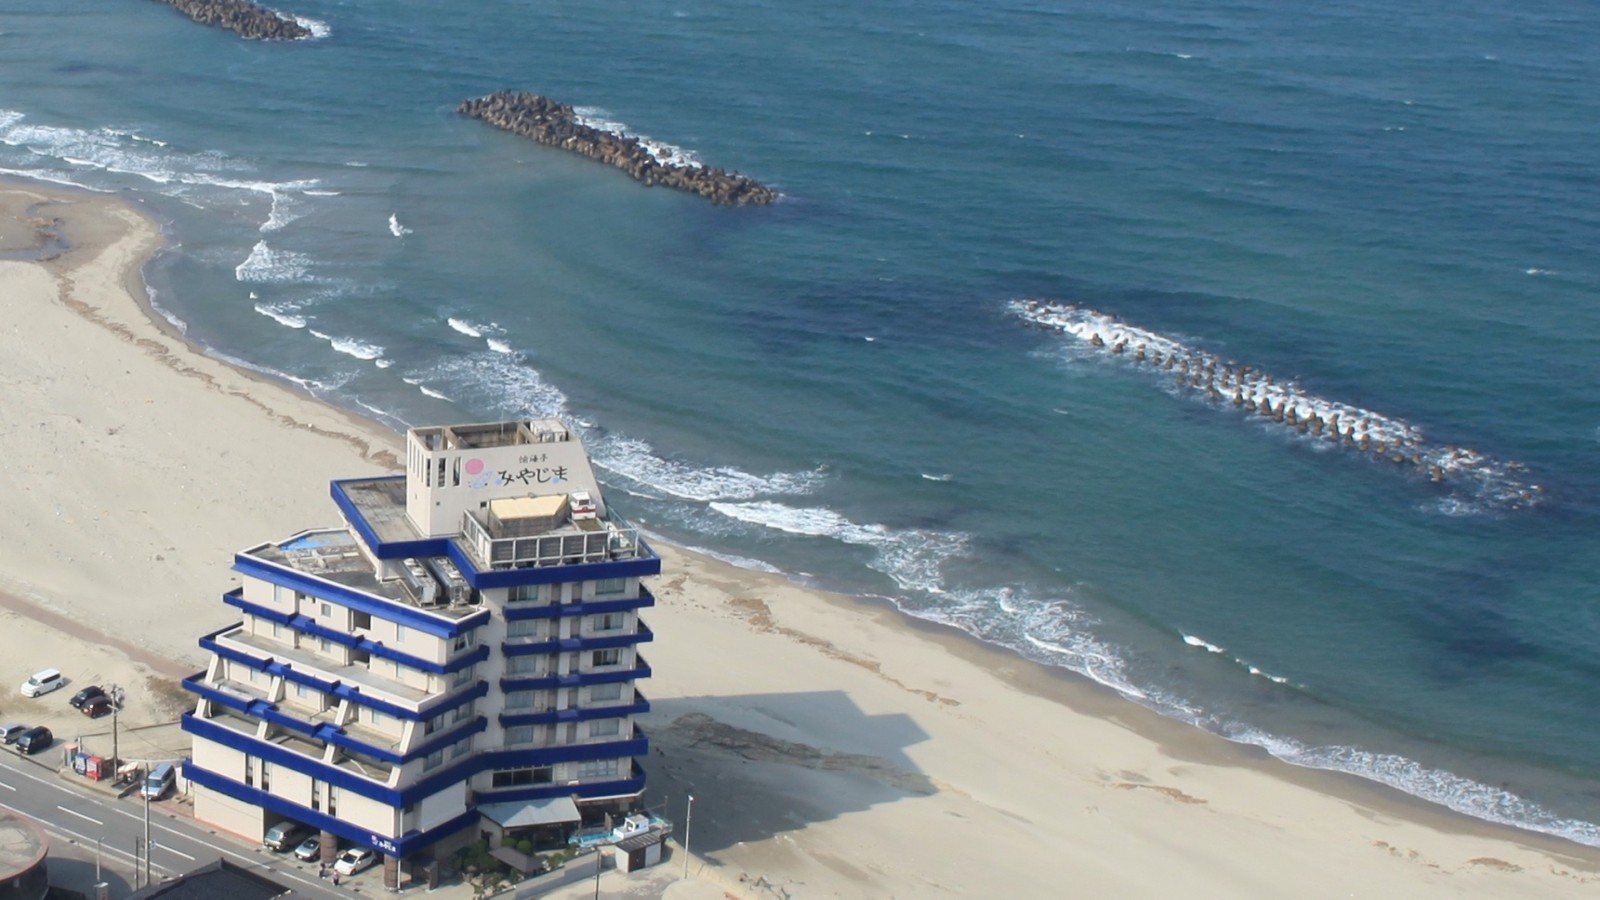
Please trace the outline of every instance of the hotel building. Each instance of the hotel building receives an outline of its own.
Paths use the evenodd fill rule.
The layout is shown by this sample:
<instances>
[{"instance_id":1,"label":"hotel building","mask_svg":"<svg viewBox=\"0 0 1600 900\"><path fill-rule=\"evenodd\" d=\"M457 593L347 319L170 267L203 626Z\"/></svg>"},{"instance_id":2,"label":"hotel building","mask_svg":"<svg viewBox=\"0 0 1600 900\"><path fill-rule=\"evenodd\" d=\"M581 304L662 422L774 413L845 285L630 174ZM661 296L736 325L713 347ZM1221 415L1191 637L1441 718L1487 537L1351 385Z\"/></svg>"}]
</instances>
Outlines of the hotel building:
<instances>
[{"instance_id":1,"label":"hotel building","mask_svg":"<svg viewBox=\"0 0 1600 900\"><path fill-rule=\"evenodd\" d=\"M184 681L198 703L182 720L194 747L184 766L199 821L256 839L285 818L322 832L322 858L330 861L337 845L369 847L383 856L385 886L398 887L400 861L436 857L476 838L554 834L634 808L644 786L645 737L633 719L650 708L635 684L651 672L637 647L653 637L638 613L655 602L639 579L660 572L660 560L632 527L607 509L582 443L560 420L538 420L411 429L404 475L335 481L330 488L345 524L242 550L233 562L242 584L222 597L243 619L200 640L212 656L207 669Z\"/></svg>"}]
</instances>

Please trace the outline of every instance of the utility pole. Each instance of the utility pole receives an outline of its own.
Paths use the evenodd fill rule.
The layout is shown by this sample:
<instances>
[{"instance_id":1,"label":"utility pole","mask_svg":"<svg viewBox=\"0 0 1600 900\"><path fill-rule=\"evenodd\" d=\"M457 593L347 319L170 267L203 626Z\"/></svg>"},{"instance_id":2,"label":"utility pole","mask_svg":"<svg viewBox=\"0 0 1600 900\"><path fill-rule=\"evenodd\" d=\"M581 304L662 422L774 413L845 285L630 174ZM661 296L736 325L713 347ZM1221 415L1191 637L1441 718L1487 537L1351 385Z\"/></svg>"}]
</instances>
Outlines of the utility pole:
<instances>
[{"instance_id":1,"label":"utility pole","mask_svg":"<svg viewBox=\"0 0 1600 900\"><path fill-rule=\"evenodd\" d=\"M688 879L690 857L689 846L690 833L692 825L692 811L694 798L691 794L687 796L687 804L685 822L685 832L683 844L684 856L684 870L683 879Z\"/></svg>"},{"instance_id":2,"label":"utility pole","mask_svg":"<svg viewBox=\"0 0 1600 900\"><path fill-rule=\"evenodd\" d=\"M147 888L151 883L151 875L150 871L151 863L150 820L150 800L148 792L140 790L144 800L144 843L145 847L144 870L144 882Z\"/></svg>"},{"instance_id":3,"label":"utility pole","mask_svg":"<svg viewBox=\"0 0 1600 900\"><path fill-rule=\"evenodd\" d=\"M118 739L119 735L118 728L121 689L117 685L112 684L109 694L112 706L113 724L113 751L112 760L113 778L120 767L119 748Z\"/></svg>"}]
</instances>

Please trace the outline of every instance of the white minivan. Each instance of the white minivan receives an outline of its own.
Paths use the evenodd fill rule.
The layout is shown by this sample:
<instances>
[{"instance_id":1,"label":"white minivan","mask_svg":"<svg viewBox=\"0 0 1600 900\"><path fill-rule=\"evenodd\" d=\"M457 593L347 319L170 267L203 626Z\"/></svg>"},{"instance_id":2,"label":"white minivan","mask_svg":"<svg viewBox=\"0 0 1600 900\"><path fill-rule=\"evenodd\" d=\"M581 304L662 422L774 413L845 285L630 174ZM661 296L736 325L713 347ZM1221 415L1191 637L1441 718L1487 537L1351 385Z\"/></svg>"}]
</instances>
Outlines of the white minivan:
<instances>
[{"instance_id":1,"label":"white minivan","mask_svg":"<svg viewBox=\"0 0 1600 900\"><path fill-rule=\"evenodd\" d=\"M62 673L57 669L52 668L38 671L20 686L20 692L26 697L36 697L55 690L61 687L66 683Z\"/></svg>"}]
</instances>

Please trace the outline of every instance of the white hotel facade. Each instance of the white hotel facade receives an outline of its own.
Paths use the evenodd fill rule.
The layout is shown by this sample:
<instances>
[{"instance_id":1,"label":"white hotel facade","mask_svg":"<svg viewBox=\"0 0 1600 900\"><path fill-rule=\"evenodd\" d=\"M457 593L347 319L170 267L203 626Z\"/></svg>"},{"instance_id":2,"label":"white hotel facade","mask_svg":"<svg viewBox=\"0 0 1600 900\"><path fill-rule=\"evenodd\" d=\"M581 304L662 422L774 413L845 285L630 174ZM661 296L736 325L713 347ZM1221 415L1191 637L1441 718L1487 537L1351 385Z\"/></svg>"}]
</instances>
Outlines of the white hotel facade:
<instances>
[{"instance_id":1,"label":"white hotel facade","mask_svg":"<svg viewBox=\"0 0 1600 900\"><path fill-rule=\"evenodd\" d=\"M222 599L242 613L241 621L200 639L213 656L206 670L184 681L198 703L182 721L194 744L183 770L192 787L196 819L254 839L285 818L322 831L325 860L338 844L370 847L383 855L385 886L398 887L400 861L439 855L482 835L497 843L511 827L569 828L634 808L644 787L646 739L633 718L649 709L635 682L651 673L637 646L653 638L638 611L655 603L639 579L660 572L660 560L629 524L608 512L581 441L558 420L540 420L411 429L404 475L335 481L331 492L345 522L238 552L233 567L242 584Z\"/></svg>"}]
</instances>

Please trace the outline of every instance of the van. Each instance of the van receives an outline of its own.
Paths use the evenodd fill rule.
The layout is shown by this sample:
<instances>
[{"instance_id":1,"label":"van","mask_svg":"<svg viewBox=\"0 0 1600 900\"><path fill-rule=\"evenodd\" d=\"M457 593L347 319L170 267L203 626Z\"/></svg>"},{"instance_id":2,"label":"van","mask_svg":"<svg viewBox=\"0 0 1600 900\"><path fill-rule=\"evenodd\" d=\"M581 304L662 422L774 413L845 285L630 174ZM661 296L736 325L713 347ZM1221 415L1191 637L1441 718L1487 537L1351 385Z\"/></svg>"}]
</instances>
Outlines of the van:
<instances>
[{"instance_id":1,"label":"van","mask_svg":"<svg viewBox=\"0 0 1600 900\"><path fill-rule=\"evenodd\" d=\"M298 823L283 819L267 831L263 841L263 846L276 852L283 852L293 848L310 835L311 829Z\"/></svg>"},{"instance_id":2,"label":"van","mask_svg":"<svg viewBox=\"0 0 1600 900\"><path fill-rule=\"evenodd\" d=\"M54 739L51 731L43 726L35 726L22 734L15 742L18 752L24 755L33 755L43 750L52 744Z\"/></svg>"},{"instance_id":3,"label":"van","mask_svg":"<svg viewBox=\"0 0 1600 900\"><path fill-rule=\"evenodd\" d=\"M20 686L19 690L26 697L36 697L60 688L65 684L65 680L61 672L54 668L48 668L35 673Z\"/></svg>"},{"instance_id":4,"label":"van","mask_svg":"<svg viewBox=\"0 0 1600 900\"><path fill-rule=\"evenodd\" d=\"M160 800L175 783L176 770L172 763L161 763L148 772L140 791L142 797L151 800Z\"/></svg>"}]
</instances>

